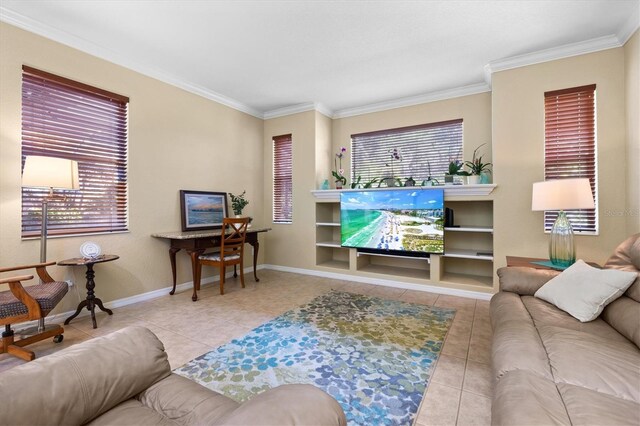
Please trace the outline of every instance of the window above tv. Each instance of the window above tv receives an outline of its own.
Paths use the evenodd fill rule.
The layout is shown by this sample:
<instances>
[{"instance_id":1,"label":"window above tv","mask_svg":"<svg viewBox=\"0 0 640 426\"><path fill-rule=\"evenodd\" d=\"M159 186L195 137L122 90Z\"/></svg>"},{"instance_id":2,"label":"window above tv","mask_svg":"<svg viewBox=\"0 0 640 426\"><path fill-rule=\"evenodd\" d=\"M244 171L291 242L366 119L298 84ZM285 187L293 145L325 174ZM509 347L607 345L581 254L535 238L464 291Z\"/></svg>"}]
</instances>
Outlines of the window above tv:
<instances>
[{"instance_id":1,"label":"window above tv","mask_svg":"<svg viewBox=\"0 0 640 426\"><path fill-rule=\"evenodd\" d=\"M352 162L351 169L352 181L356 181L360 175L361 182L368 182L375 178L406 178L411 177L419 184L423 181L431 178L443 183L445 174L451 161L462 160L463 126L463 119L446 121L351 135L352 155Z\"/></svg>"}]
</instances>

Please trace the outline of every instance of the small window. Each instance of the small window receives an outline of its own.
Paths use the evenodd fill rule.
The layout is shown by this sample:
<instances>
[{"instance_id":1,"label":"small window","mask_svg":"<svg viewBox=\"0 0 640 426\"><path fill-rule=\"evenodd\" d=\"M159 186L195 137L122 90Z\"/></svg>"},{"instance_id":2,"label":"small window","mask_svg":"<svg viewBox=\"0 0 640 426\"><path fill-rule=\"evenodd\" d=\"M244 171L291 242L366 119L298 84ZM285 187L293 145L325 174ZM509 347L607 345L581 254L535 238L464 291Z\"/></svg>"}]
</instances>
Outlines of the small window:
<instances>
[{"instance_id":1,"label":"small window","mask_svg":"<svg viewBox=\"0 0 640 426\"><path fill-rule=\"evenodd\" d=\"M589 178L596 208L587 210L570 210L565 212L575 232L590 233L598 233L596 138L596 109L595 105L596 85L585 86L549 92L545 92L545 180L569 178ZM550 231L557 216L557 212L551 211L545 213L544 225L545 231Z\"/></svg>"},{"instance_id":2,"label":"small window","mask_svg":"<svg viewBox=\"0 0 640 426\"><path fill-rule=\"evenodd\" d=\"M77 161L80 187L79 191L67 191L65 201L50 203L48 215L48 235L69 235L102 232L126 231L128 227L127 170L127 142L128 98L23 65L22 92L22 168L26 157L32 155L62 158ZM22 237L39 236L41 225L41 202L48 194L47 189L24 187L22 191Z\"/></svg>"},{"instance_id":3,"label":"small window","mask_svg":"<svg viewBox=\"0 0 640 426\"><path fill-rule=\"evenodd\" d=\"M277 136L273 138L273 223L292 223L292 201L293 197L292 190L292 137L290 133L289 135Z\"/></svg>"},{"instance_id":4,"label":"small window","mask_svg":"<svg viewBox=\"0 0 640 426\"><path fill-rule=\"evenodd\" d=\"M430 177L437 179L442 185L450 162L456 160L462 160L463 119L448 121L351 135L352 147L352 181L357 181L359 176L361 182L368 182L375 178L379 179L388 177L403 178L411 177L419 184Z\"/></svg>"}]
</instances>

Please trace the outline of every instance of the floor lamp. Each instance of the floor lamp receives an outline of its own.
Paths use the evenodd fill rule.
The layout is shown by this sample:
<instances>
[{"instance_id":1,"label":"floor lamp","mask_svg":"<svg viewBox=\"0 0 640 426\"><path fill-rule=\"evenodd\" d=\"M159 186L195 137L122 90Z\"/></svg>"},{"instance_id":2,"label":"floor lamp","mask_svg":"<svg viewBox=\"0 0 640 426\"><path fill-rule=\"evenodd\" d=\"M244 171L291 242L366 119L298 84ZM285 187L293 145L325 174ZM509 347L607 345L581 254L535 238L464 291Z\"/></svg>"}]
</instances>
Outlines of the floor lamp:
<instances>
[{"instance_id":1,"label":"floor lamp","mask_svg":"<svg viewBox=\"0 0 640 426\"><path fill-rule=\"evenodd\" d=\"M538 211L559 210L557 218L550 232L549 255L552 264L562 267L567 267L573 264L576 258L573 231L571 224L564 211L572 209L594 209L595 205L591 189L589 178L571 178L569 179L557 179L534 183L532 197L532 211Z\"/></svg>"},{"instance_id":2,"label":"floor lamp","mask_svg":"<svg viewBox=\"0 0 640 426\"><path fill-rule=\"evenodd\" d=\"M48 210L48 203L56 199L65 199L62 196L58 197L54 195L54 188L65 189L79 189L78 166L77 162L71 160L59 158L42 156L26 156L22 179L22 187L44 187L49 189L49 194L43 198L42 203L41 241L40 250L40 263L46 262L47 252ZM38 327L38 332L44 331L44 319L41 319Z\"/></svg>"}]
</instances>

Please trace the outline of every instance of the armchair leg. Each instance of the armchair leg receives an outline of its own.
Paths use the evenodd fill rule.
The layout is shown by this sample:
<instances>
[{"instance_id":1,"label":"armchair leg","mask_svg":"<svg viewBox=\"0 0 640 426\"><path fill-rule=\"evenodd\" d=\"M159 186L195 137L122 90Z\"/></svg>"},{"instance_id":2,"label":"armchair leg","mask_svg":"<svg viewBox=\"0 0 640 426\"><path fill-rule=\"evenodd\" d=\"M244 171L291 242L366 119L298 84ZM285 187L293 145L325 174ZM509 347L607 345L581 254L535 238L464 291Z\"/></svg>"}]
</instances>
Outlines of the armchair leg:
<instances>
[{"instance_id":1,"label":"armchair leg","mask_svg":"<svg viewBox=\"0 0 640 426\"><path fill-rule=\"evenodd\" d=\"M63 327L56 325L50 325L45 332L27 337L17 341L14 340L14 332L9 327L2 334L2 346L0 349L0 353L8 353L26 361L34 360L36 357L34 352L23 347L51 337L60 336L64 333Z\"/></svg>"}]
</instances>

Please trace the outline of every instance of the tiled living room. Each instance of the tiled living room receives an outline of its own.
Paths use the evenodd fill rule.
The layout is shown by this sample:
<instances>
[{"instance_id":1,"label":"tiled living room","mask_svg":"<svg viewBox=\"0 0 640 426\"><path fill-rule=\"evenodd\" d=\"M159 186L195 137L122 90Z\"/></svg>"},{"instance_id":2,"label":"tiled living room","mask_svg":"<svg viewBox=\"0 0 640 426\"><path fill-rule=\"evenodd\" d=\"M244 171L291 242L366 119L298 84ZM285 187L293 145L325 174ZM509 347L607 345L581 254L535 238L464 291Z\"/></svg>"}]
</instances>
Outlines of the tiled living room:
<instances>
[{"instance_id":1,"label":"tiled living room","mask_svg":"<svg viewBox=\"0 0 640 426\"><path fill-rule=\"evenodd\" d=\"M106 424L335 425L640 425L640 38L640 0L548 1L276 1L0 0L0 325L5 326L0 347L0 425Z\"/></svg>"}]
</instances>

